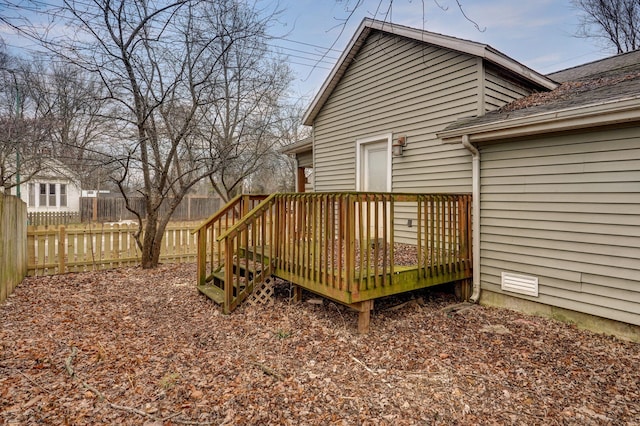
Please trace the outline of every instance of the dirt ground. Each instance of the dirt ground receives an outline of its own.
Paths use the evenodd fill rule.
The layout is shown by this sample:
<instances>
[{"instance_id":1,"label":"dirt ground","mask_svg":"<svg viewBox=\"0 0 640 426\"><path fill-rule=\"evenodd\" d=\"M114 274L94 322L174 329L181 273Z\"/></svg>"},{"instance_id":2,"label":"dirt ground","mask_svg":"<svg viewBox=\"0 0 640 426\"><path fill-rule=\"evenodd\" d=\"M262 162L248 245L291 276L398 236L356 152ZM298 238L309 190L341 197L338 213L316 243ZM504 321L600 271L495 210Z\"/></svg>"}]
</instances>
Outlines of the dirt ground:
<instances>
[{"instance_id":1,"label":"dirt ground","mask_svg":"<svg viewBox=\"0 0 640 426\"><path fill-rule=\"evenodd\" d=\"M571 325L493 308L468 305L456 310L453 296L431 290L383 300L376 304L369 335L356 335L357 313L306 293L304 302L294 305L287 298L288 285L280 285L274 306L244 306L228 316L196 290L194 265L165 265L157 270L126 269L27 279L0 308L0 424L252 425L256 424L337 425L489 425L640 425L640 345L580 330Z\"/></svg>"}]
</instances>

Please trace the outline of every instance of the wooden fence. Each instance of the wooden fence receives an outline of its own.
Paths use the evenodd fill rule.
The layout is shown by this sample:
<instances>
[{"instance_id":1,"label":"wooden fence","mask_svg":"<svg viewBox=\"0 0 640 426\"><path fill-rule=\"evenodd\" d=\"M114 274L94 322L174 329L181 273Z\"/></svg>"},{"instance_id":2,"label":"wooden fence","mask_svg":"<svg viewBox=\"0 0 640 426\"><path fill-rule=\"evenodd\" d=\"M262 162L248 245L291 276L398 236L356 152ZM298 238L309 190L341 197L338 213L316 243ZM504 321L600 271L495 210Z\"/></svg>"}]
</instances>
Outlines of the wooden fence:
<instances>
[{"instance_id":1,"label":"wooden fence","mask_svg":"<svg viewBox=\"0 0 640 426\"><path fill-rule=\"evenodd\" d=\"M127 210L125 206L125 201L122 197L88 198L82 197L80 201L81 218L82 222L116 222L126 220L137 220L134 214ZM189 221L205 219L220 208L220 199L212 197L188 196L183 199L172 215L172 221ZM141 212L143 216L147 214L144 199L141 197L134 197L129 200L131 206L137 211ZM161 215L166 211L166 207L163 203L161 210Z\"/></svg>"},{"instance_id":2,"label":"wooden fence","mask_svg":"<svg viewBox=\"0 0 640 426\"><path fill-rule=\"evenodd\" d=\"M28 225L35 226L40 226L47 225L51 226L60 225L66 225L80 223L81 219L79 212L30 212L27 214L28 218Z\"/></svg>"},{"instance_id":3,"label":"wooden fence","mask_svg":"<svg viewBox=\"0 0 640 426\"><path fill-rule=\"evenodd\" d=\"M137 225L82 224L78 225L49 227L43 226L29 226L27 232L27 274L31 276L51 275L72 272L80 272L138 265L141 260L141 253L133 236L138 229ZM194 222L173 222L168 225L163 238L160 261L174 263L195 262L197 251L197 240L191 231L199 224Z\"/></svg>"},{"instance_id":4,"label":"wooden fence","mask_svg":"<svg viewBox=\"0 0 640 426\"><path fill-rule=\"evenodd\" d=\"M0 193L0 302L4 301L13 291L18 284L22 281L27 272L27 254L26 249L27 229L27 208L26 204L16 197Z\"/></svg>"}]
</instances>

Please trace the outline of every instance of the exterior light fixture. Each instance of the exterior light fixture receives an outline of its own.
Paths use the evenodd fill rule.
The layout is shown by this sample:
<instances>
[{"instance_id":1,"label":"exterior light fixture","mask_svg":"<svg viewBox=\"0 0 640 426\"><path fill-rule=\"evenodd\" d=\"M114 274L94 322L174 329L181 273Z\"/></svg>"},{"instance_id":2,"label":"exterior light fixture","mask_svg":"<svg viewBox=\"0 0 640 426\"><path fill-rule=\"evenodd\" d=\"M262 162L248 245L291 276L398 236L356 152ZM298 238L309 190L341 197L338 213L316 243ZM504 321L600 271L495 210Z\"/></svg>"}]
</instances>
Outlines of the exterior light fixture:
<instances>
[{"instance_id":1,"label":"exterior light fixture","mask_svg":"<svg viewBox=\"0 0 640 426\"><path fill-rule=\"evenodd\" d=\"M398 156L403 156L403 149L406 145L406 136L400 136L392 145L392 150L393 156L399 157Z\"/></svg>"}]
</instances>

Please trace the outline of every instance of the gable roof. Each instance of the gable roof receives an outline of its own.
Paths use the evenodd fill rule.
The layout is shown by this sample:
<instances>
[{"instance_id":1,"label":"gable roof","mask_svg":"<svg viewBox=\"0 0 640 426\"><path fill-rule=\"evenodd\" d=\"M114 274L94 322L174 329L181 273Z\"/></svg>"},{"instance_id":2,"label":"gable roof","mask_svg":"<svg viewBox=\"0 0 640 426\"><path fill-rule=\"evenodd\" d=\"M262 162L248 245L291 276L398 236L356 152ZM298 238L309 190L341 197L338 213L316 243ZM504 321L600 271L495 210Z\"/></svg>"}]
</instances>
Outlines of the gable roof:
<instances>
[{"instance_id":1,"label":"gable roof","mask_svg":"<svg viewBox=\"0 0 640 426\"><path fill-rule=\"evenodd\" d=\"M396 24L365 18L362 22L305 113L303 117L303 124L312 125L315 118L341 79L370 34L374 31L379 31L408 38L419 42L457 51L482 58L525 79L539 86L551 90L558 86L553 80L527 67L488 45Z\"/></svg>"},{"instance_id":2,"label":"gable roof","mask_svg":"<svg viewBox=\"0 0 640 426\"><path fill-rule=\"evenodd\" d=\"M463 134L470 135L470 141L478 142L545 132L591 127L640 120L640 50L575 67L552 74L556 78L563 80L563 83L551 92L537 93L510 103L483 116L459 120L450 125L437 135L447 142L454 143L460 141Z\"/></svg>"},{"instance_id":3,"label":"gable roof","mask_svg":"<svg viewBox=\"0 0 640 426\"><path fill-rule=\"evenodd\" d=\"M61 161L55 158L49 157L41 159L37 172L33 173L33 180L49 180L53 179L60 180L65 180L77 185L79 184L80 180L78 175ZM23 172L28 175L30 172L28 165L23 167Z\"/></svg>"}]
</instances>

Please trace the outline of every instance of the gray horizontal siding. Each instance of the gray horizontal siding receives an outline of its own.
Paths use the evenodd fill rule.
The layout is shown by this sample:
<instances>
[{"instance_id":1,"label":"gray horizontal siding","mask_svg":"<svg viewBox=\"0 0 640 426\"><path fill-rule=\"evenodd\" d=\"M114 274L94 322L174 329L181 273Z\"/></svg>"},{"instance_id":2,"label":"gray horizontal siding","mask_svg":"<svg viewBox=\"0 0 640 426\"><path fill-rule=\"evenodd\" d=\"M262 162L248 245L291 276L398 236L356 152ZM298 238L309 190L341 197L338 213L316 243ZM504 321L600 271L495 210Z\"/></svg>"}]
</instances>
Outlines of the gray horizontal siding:
<instances>
[{"instance_id":1,"label":"gray horizontal siding","mask_svg":"<svg viewBox=\"0 0 640 426\"><path fill-rule=\"evenodd\" d=\"M311 150L307 151L309 152L305 152L297 154L296 157L298 163L298 167L312 167L313 165L313 154Z\"/></svg>"},{"instance_id":2,"label":"gray horizontal siding","mask_svg":"<svg viewBox=\"0 0 640 426\"><path fill-rule=\"evenodd\" d=\"M500 274L504 271L533 275L539 277L539 297L517 296L550 305L640 325L640 128L627 128L492 145L481 148L481 255L482 287L487 290L500 292Z\"/></svg>"},{"instance_id":3,"label":"gray horizontal siding","mask_svg":"<svg viewBox=\"0 0 640 426\"><path fill-rule=\"evenodd\" d=\"M506 76L488 63L485 67L485 110L490 111L494 110L514 100L527 96L534 92L530 88Z\"/></svg>"},{"instance_id":4,"label":"gray horizontal siding","mask_svg":"<svg viewBox=\"0 0 640 426\"><path fill-rule=\"evenodd\" d=\"M470 174L469 153L464 149L442 145L435 134L457 118L474 114L477 109L477 61L470 56L422 44L396 36L374 34L367 41L318 115L314 124L315 142L315 191L346 191L355 189L356 140L371 136L391 133L408 136L408 144L403 157L393 159L393 192L470 192Z\"/></svg>"}]
</instances>

